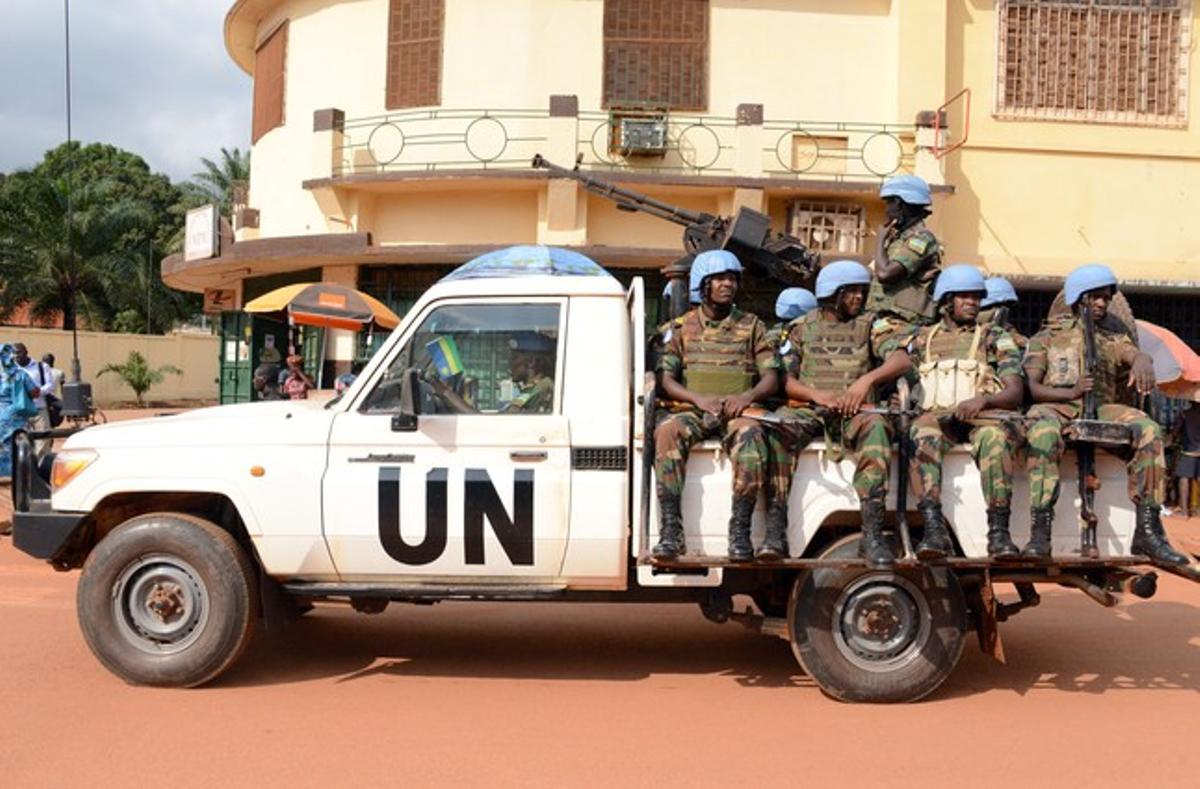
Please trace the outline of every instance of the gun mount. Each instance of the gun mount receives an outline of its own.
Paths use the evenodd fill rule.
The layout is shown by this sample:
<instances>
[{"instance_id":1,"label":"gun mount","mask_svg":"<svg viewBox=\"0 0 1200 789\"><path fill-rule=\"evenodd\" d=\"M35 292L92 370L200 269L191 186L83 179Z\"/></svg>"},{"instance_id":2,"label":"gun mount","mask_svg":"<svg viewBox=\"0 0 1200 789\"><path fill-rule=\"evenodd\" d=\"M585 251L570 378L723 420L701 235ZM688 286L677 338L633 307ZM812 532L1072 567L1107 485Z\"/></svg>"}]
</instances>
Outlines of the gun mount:
<instances>
[{"instance_id":1,"label":"gun mount","mask_svg":"<svg viewBox=\"0 0 1200 789\"><path fill-rule=\"evenodd\" d=\"M570 169L552 163L537 154L531 163L534 168L548 170L552 176L574 179L589 191L613 201L620 210L645 213L682 226L684 256L663 269L671 280L686 279L693 257L700 252L713 249L725 249L735 254L748 270L764 275L784 286L810 286L817 269L819 256L794 237L772 231L770 216L742 206L732 218L693 211L666 203L580 172L578 159ZM686 288L672 288L671 317L680 314L688 309Z\"/></svg>"}]
</instances>

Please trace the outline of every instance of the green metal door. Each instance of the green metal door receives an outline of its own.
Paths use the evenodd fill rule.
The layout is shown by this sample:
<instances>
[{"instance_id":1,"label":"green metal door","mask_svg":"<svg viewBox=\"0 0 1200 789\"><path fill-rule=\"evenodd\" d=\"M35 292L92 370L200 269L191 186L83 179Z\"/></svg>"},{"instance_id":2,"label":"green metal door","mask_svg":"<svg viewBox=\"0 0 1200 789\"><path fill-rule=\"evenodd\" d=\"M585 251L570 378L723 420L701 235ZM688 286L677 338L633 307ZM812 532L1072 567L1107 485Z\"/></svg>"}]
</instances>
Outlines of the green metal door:
<instances>
[{"instance_id":1,"label":"green metal door","mask_svg":"<svg viewBox=\"0 0 1200 789\"><path fill-rule=\"evenodd\" d=\"M251 342L251 328L249 316L239 312L222 313L222 324L219 369L220 373L219 394L219 404L249 402L251 394L251 377L252 371L250 354Z\"/></svg>"}]
</instances>

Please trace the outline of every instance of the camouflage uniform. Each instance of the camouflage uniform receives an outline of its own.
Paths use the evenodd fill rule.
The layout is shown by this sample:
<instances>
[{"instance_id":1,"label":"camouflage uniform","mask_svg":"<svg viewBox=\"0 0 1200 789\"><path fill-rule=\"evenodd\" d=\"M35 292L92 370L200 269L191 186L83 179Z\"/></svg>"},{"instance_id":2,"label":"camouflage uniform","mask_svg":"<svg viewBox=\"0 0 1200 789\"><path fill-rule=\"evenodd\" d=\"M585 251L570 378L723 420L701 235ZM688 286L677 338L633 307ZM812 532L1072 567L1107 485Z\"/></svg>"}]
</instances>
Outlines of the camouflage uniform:
<instances>
[{"instance_id":1,"label":"camouflage uniform","mask_svg":"<svg viewBox=\"0 0 1200 789\"><path fill-rule=\"evenodd\" d=\"M815 310L791 322L787 341L780 351L787 374L807 386L825 391L842 392L861 376L881 363L892 351L902 346L905 335L898 336L891 325L865 313L847 322L826 318L821 310ZM788 498L796 454L801 451L818 435L824 434L832 459L840 458L842 449L849 449L857 458L853 486L860 499L883 496L887 490L891 452L891 425L884 415L861 413L847 419L818 408L784 406L775 413L789 421L788 429L779 431L772 447L772 466L776 471L768 489L784 503Z\"/></svg>"},{"instance_id":2,"label":"camouflage uniform","mask_svg":"<svg viewBox=\"0 0 1200 789\"><path fill-rule=\"evenodd\" d=\"M897 233L890 230L884 251L888 260L902 265L907 272L905 277L887 285L874 278L870 287L865 309L890 323L894 332L907 331L909 326L931 324L937 320L937 304L932 300L931 289L940 271L942 258L942 246L922 220Z\"/></svg>"},{"instance_id":3,"label":"camouflage uniform","mask_svg":"<svg viewBox=\"0 0 1200 789\"><path fill-rule=\"evenodd\" d=\"M1127 377L1138 350L1127 335L1097 323L1095 330L1097 365L1093 388L1099 420L1124 423L1130 427L1133 441L1131 456L1127 463L1129 498L1136 504L1160 508L1164 499L1166 474L1162 428L1143 411L1116 403L1119 380ZM1030 485L1031 509L1053 509L1059 495L1059 462L1065 448L1063 432L1069 422L1082 414L1082 399L1068 402L1035 404L1028 412L1031 422L1028 431L1027 463ZM1083 326L1074 315L1055 320L1031 339L1023 361L1024 370L1031 379L1043 373L1042 382L1046 386L1069 387L1077 382L1082 370Z\"/></svg>"},{"instance_id":4,"label":"camouflage uniform","mask_svg":"<svg viewBox=\"0 0 1200 789\"><path fill-rule=\"evenodd\" d=\"M913 449L909 464L909 478L919 503L940 502L944 453L951 444L969 441L973 458L980 471L982 488L988 509L1008 509L1011 503L1014 455L1022 440L1019 423L1009 422L970 426L951 420L940 421L938 413L929 411L912 421L909 433ZM968 359L977 325L981 326L983 334L977 353L978 360L988 366L997 379L1021 375L1021 353L1008 330L994 324L978 324L959 326L947 318L935 327L922 327L908 349L915 368L924 362L955 358Z\"/></svg>"},{"instance_id":5,"label":"camouflage uniform","mask_svg":"<svg viewBox=\"0 0 1200 789\"><path fill-rule=\"evenodd\" d=\"M776 353L764 324L754 315L734 308L724 320L708 321L698 307L670 322L664 337L664 349L658 364L658 371L670 374L690 390L702 394L739 394L752 388L759 377L779 367ZM705 439L719 437L733 462L733 493L736 498L755 498L764 482L767 450L765 431L757 420L738 418L725 422L690 405L683 410L662 415L655 431L655 466L657 495L678 498L682 494L688 457L692 446Z\"/></svg>"},{"instance_id":6,"label":"camouflage uniform","mask_svg":"<svg viewBox=\"0 0 1200 789\"><path fill-rule=\"evenodd\" d=\"M523 385L518 385L516 393L505 411L538 414L546 414L552 412L555 388L553 378L543 375L535 380Z\"/></svg>"},{"instance_id":7,"label":"camouflage uniform","mask_svg":"<svg viewBox=\"0 0 1200 789\"><path fill-rule=\"evenodd\" d=\"M1001 325L1009 334L1022 353L1028 345L1029 339L1015 328L1010 322L1006 321ZM978 311L977 322L981 324L993 322L998 310L995 306Z\"/></svg>"}]
</instances>

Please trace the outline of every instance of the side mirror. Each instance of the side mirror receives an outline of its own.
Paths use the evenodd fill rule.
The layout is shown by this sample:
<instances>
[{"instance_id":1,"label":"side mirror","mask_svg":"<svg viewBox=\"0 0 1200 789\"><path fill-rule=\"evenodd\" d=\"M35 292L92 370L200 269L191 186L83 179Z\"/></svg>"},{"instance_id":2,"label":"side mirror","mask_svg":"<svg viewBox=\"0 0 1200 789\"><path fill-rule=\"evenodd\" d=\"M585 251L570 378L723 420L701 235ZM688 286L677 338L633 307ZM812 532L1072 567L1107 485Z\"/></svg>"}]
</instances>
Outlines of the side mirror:
<instances>
[{"instance_id":1,"label":"side mirror","mask_svg":"<svg viewBox=\"0 0 1200 789\"><path fill-rule=\"evenodd\" d=\"M401 379L400 404L400 412L392 416L390 429L394 432L412 432L417 430L420 407L419 376L418 370L414 368L409 368L404 371Z\"/></svg>"}]
</instances>

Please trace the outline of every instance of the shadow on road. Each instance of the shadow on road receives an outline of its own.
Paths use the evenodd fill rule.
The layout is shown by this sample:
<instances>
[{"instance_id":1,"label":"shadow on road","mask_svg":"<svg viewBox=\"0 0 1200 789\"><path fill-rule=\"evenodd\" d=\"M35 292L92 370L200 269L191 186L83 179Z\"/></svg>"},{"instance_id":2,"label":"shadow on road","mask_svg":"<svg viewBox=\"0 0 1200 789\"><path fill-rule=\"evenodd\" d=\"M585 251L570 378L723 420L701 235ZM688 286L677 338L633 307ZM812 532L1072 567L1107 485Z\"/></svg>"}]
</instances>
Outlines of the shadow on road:
<instances>
[{"instance_id":1,"label":"shadow on road","mask_svg":"<svg viewBox=\"0 0 1200 789\"><path fill-rule=\"evenodd\" d=\"M758 635L733 624L708 624L691 606L448 604L429 609L394 605L383 615L371 617L325 606L279 631L261 633L241 661L215 685L219 687L271 685L326 679L349 682L372 676L417 677L464 677L490 679L638 681L654 675L720 675L746 687L815 687L795 662L787 641ZM1200 691L1200 608L1173 601L1137 602L1118 609L1104 609L1075 594L1055 594L1001 627L1008 663L1000 664L980 652L972 633L958 668L930 700L945 700L992 691L1100 693L1155 689Z\"/></svg>"}]
</instances>

